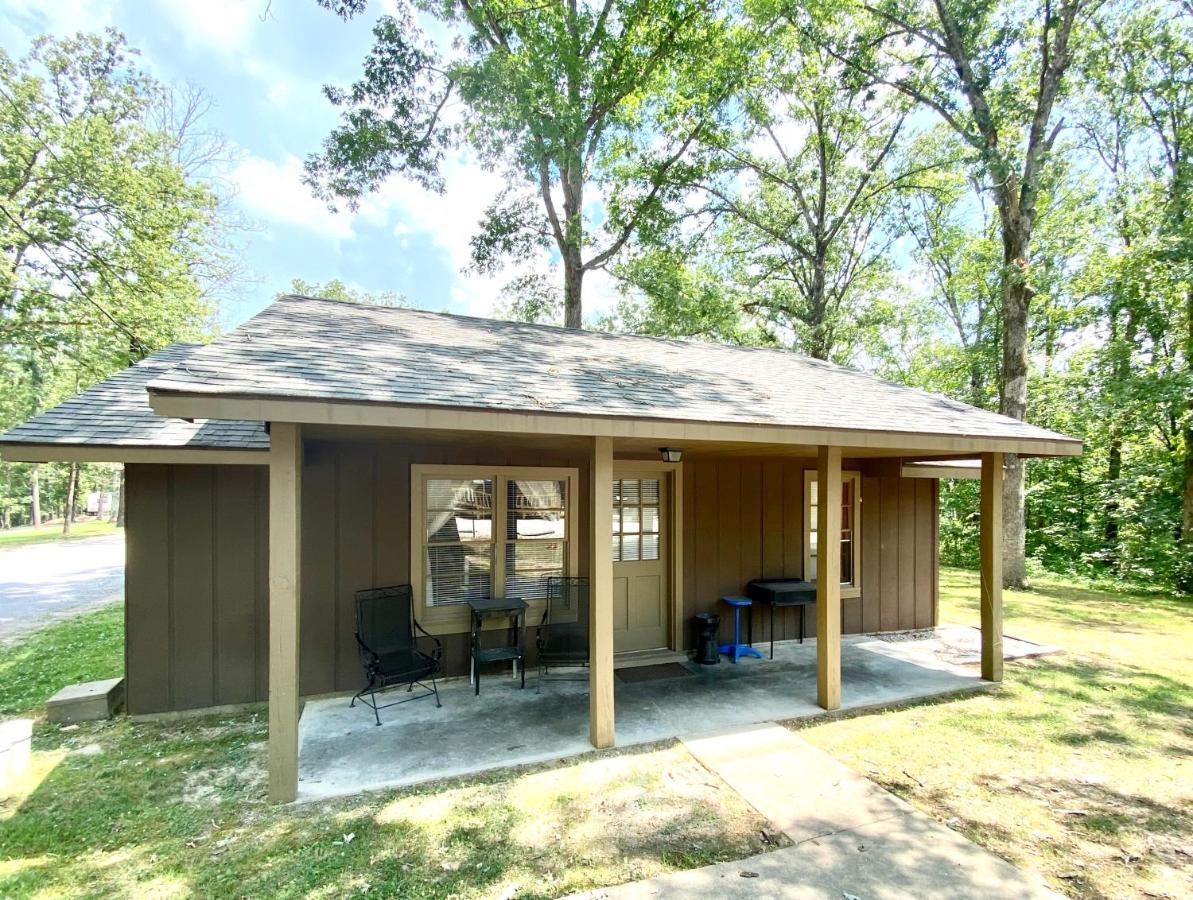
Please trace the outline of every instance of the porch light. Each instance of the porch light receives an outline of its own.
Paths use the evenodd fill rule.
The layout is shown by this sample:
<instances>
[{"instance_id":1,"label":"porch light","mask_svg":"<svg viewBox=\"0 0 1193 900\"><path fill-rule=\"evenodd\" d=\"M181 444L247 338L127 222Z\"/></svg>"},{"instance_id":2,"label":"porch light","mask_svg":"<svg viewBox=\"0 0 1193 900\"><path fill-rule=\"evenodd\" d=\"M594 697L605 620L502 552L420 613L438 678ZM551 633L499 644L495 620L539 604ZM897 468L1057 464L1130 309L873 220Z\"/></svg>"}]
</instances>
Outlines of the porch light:
<instances>
[{"instance_id":1,"label":"porch light","mask_svg":"<svg viewBox=\"0 0 1193 900\"><path fill-rule=\"evenodd\" d=\"M679 463L682 458L683 451L681 448L665 447L660 447L659 451L664 462L673 463Z\"/></svg>"}]
</instances>

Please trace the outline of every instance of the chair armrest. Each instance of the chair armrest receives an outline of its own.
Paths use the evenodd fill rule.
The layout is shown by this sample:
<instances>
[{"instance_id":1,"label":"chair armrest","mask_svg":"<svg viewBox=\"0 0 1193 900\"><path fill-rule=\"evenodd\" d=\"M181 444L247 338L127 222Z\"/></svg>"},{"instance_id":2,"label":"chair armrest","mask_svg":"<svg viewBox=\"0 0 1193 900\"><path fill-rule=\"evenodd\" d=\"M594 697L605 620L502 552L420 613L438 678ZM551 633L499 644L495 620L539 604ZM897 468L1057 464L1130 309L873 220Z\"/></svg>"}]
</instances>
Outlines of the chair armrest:
<instances>
[{"instance_id":1,"label":"chair armrest","mask_svg":"<svg viewBox=\"0 0 1193 900\"><path fill-rule=\"evenodd\" d=\"M434 642L435 648L431 657L438 661L442 659L443 649L441 640L436 636L428 632L417 620L413 620L414 626L417 631Z\"/></svg>"}]
</instances>

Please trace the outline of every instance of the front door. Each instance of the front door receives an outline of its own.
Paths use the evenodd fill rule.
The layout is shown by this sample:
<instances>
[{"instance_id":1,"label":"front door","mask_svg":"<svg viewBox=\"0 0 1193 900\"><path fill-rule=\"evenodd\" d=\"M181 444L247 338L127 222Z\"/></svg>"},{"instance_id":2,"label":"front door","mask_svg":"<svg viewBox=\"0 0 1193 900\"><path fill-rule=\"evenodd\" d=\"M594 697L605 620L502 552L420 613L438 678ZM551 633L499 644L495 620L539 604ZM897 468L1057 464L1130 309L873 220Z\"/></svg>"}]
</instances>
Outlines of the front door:
<instances>
[{"instance_id":1,"label":"front door","mask_svg":"<svg viewBox=\"0 0 1193 900\"><path fill-rule=\"evenodd\" d=\"M612 555L613 559L614 642L615 653L668 647L670 613L668 491L667 474L615 469L614 476Z\"/></svg>"}]
</instances>

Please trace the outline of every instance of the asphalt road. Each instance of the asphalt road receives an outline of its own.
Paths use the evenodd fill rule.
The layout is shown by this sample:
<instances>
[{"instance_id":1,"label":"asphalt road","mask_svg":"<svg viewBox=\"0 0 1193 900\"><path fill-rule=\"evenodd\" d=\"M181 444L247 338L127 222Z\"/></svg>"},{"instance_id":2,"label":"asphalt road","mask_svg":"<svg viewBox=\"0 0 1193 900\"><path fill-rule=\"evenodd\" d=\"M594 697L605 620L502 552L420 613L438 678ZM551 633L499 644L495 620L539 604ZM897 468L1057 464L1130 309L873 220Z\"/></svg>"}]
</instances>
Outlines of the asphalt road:
<instances>
[{"instance_id":1,"label":"asphalt road","mask_svg":"<svg viewBox=\"0 0 1193 900\"><path fill-rule=\"evenodd\" d=\"M124 562L124 534L119 533L100 537L33 544L0 550L0 644L44 626L55 620L91 610L123 598Z\"/></svg>"}]
</instances>

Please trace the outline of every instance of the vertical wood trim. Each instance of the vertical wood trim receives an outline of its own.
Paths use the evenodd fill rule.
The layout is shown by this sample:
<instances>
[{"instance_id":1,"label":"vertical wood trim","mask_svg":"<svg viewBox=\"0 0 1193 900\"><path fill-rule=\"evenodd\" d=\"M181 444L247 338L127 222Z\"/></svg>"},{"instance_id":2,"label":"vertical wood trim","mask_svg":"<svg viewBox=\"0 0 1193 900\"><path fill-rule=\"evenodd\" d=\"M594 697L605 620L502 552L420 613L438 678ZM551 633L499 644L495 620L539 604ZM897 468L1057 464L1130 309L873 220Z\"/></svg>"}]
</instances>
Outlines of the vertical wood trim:
<instances>
[{"instance_id":1,"label":"vertical wood trim","mask_svg":"<svg viewBox=\"0 0 1193 900\"><path fill-rule=\"evenodd\" d=\"M836 545L832 540L826 541L826 536L839 535L841 528L841 507L839 502L824 502L831 498L836 501L842 490L841 451L839 447L821 446L818 453L817 477L821 500L817 506L817 526L820 548L817 561L817 601L816 606L817 628L817 688L818 704L827 711L840 708L840 658L841 612L840 552L823 552L826 545Z\"/></svg>"},{"instance_id":2,"label":"vertical wood trim","mask_svg":"<svg viewBox=\"0 0 1193 900\"><path fill-rule=\"evenodd\" d=\"M612 441L609 437L592 438L590 465L589 531L591 569L590 577L590 742L597 748L613 747L615 738L614 713L613 657L614 653L612 534L613 460Z\"/></svg>"},{"instance_id":3,"label":"vertical wood trim","mask_svg":"<svg viewBox=\"0 0 1193 900\"><path fill-rule=\"evenodd\" d=\"M862 617L861 630L866 633L878 632L880 628L880 604L882 592L882 583L880 525L882 513L881 494L881 479L867 475L862 478L862 554L864 562L862 572Z\"/></svg>"},{"instance_id":4,"label":"vertical wood trim","mask_svg":"<svg viewBox=\"0 0 1193 900\"><path fill-rule=\"evenodd\" d=\"M981 669L982 678L989 681L1001 681L1003 676L1002 619L1003 485L1003 455L999 453L984 453L981 458L982 462L980 514L980 561Z\"/></svg>"},{"instance_id":5,"label":"vertical wood trim","mask_svg":"<svg viewBox=\"0 0 1193 900\"><path fill-rule=\"evenodd\" d=\"M670 523L671 543L671 609L672 613L671 634L671 649L677 652L684 650L684 631L683 627L685 602L684 586L685 554L684 490L683 467L679 463L671 473L671 519Z\"/></svg>"},{"instance_id":6,"label":"vertical wood trim","mask_svg":"<svg viewBox=\"0 0 1193 900\"><path fill-rule=\"evenodd\" d=\"M269 619L270 641L269 670L269 799L274 802L290 802L296 798L298 774L299 665L299 590L301 582L301 505L302 449L301 425L275 422L271 426L269 458Z\"/></svg>"},{"instance_id":7,"label":"vertical wood trim","mask_svg":"<svg viewBox=\"0 0 1193 900\"><path fill-rule=\"evenodd\" d=\"M932 521L932 599L931 622L932 627L939 625L940 574L939 539L939 480L931 479L932 489L932 505L931 509Z\"/></svg>"}]
</instances>

